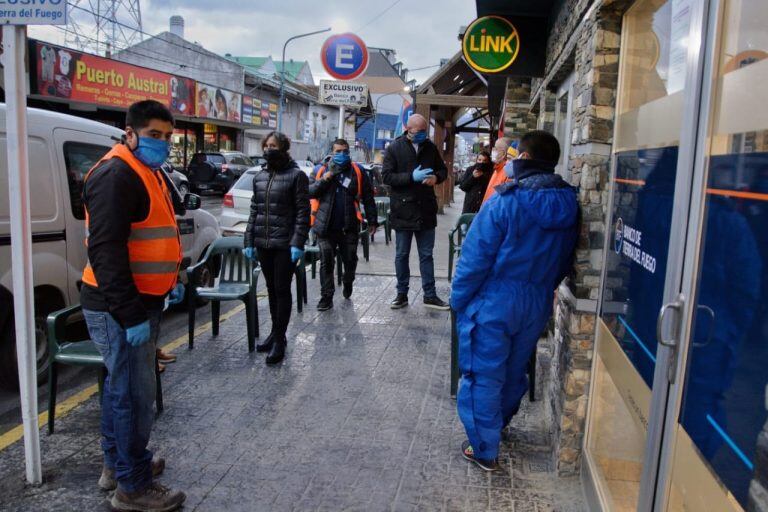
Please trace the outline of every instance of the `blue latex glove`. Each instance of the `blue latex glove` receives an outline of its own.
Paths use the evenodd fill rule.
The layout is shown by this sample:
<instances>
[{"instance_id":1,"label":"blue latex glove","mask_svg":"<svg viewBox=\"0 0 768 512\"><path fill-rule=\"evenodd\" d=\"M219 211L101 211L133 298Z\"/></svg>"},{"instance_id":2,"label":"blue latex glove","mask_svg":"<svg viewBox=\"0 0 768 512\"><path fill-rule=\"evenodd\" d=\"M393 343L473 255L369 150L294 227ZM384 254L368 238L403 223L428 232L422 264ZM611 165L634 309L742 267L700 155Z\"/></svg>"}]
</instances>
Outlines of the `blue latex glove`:
<instances>
[{"instance_id":1,"label":"blue latex glove","mask_svg":"<svg viewBox=\"0 0 768 512\"><path fill-rule=\"evenodd\" d=\"M297 247L292 246L290 249L292 262L297 262L303 256L304 252L304 250Z\"/></svg>"},{"instance_id":2,"label":"blue latex glove","mask_svg":"<svg viewBox=\"0 0 768 512\"><path fill-rule=\"evenodd\" d=\"M244 256L250 260L255 260L256 258L256 251L254 247L246 247L242 249L242 254L243 252Z\"/></svg>"},{"instance_id":3,"label":"blue latex glove","mask_svg":"<svg viewBox=\"0 0 768 512\"><path fill-rule=\"evenodd\" d=\"M413 181L419 183L423 182L429 175L433 173L433 170L429 168L427 169L421 169L421 164L413 171L412 175Z\"/></svg>"},{"instance_id":4,"label":"blue latex glove","mask_svg":"<svg viewBox=\"0 0 768 512\"><path fill-rule=\"evenodd\" d=\"M126 329L126 335L127 341L130 345L137 347L149 341L150 337L150 324L149 320L144 321L144 322Z\"/></svg>"},{"instance_id":5,"label":"blue latex glove","mask_svg":"<svg viewBox=\"0 0 768 512\"><path fill-rule=\"evenodd\" d=\"M179 304L183 301L185 293L185 286L181 283L177 283L176 287L171 291L168 297L168 305L174 305Z\"/></svg>"}]
</instances>

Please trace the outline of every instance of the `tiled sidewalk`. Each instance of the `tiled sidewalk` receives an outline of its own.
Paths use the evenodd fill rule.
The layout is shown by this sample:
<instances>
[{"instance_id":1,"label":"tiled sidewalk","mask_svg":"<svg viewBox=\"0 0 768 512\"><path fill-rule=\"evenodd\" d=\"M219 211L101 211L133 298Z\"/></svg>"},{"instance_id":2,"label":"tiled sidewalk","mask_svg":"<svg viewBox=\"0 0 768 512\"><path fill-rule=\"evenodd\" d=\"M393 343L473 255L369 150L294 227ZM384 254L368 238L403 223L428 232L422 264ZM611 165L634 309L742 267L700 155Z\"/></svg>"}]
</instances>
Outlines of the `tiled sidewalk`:
<instances>
[{"instance_id":1,"label":"tiled sidewalk","mask_svg":"<svg viewBox=\"0 0 768 512\"><path fill-rule=\"evenodd\" d=\"M502 449L504 472L489 476L462 460L458 447L464 438L449 392L449 314L427 311L414 291L410 308L392 312L387 304L394 294L394 277L366 276L358 278L352 302L337 297L334 311L316 313L317 281L310 281L310 304L301 315L294 314L289 332L289 355L281 367L266 367L263 354L248 353L242 311L223 323L219 337L212 338L209 331L196 338L195 350L178 349L179 360L164 373L165 411L157 420L152 439L153 448L169 462L161 482L188 492L185 510L218 511L363 510L367 512L397 510L583 511L579 480L559 478L549 471L546 403L525 403ZM41 488L25 487L21 441L0 453L0 510L71 511L107 510L106 497L96 486L101 464L98 436L98 405L96 396L58 422L55 435L41 434L45 481ZM547 348L540 348L540 387L546 386ZM259 301L263 334L269 331L266 301ZM447 282L438 283L440 295L448 297ZM164 333L166 341L184 333ZM415 278L411 290L421 289Z\"/></svg>"}]
</instances>

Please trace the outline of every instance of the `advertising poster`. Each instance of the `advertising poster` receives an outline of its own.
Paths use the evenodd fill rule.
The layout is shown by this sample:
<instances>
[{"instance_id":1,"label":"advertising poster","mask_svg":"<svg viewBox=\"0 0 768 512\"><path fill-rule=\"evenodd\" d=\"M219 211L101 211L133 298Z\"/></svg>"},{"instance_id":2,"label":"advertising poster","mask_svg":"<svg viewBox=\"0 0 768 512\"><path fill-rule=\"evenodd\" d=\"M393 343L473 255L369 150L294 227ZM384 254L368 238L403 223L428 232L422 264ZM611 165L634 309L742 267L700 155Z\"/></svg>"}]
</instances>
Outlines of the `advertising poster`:
<instances>
[{"instance_id":1,"label":"advertising poster","mask_svg":"<svg viewBox=\"0 0 768 512\"><path fill-rule=\"evenodd\" d=\"M195 93L195 85L193 80L89 54L83 53L46 43L35 41L30 44L30 51L34 52L35 79L32 88L32 94L112 107L126 108L136 101L152 99L167 105L175 114L194 115L193 101Z\"/></svg>"},{"instance_id":2,"label":"advertising poster","mask_svg":"<svg viewBox=\"0 0 768 512\"><path fill-rule=\"evenodd\" d=\"M240 122L241 118L242 104L242 96L241 94L214 86L197 82L197 92L196 113L197 117L224 120L234 122Z\"/></svg>"},{"instance_id":3,"label":"advertising poster","mask_svg":"<svg viewBox=\"0 0 768 512\"><path fill-rule=\"evenodd\" d=\"M249 124L263 128L276 128L277 124L277 116L278 104L248 96L243 96L242 103L242 123Z\"/></svg>"}]
</instances>

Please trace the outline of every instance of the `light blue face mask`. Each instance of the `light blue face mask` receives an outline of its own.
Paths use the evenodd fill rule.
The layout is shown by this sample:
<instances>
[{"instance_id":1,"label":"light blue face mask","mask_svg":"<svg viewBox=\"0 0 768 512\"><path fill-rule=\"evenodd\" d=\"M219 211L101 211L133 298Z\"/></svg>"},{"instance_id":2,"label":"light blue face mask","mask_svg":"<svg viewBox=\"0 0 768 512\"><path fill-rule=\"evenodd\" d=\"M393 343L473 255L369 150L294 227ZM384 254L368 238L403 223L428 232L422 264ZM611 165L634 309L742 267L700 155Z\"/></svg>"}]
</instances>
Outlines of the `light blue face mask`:
<instances>
[{"instance_id":1,"label":"light blue face mask","mask_svg":"<svg viewBox=\"0 0 768 512\"><path fill-rule=\"evenodd\" d=\"M427 138L427 136L426 131L418 131L412 135L412 142L419 144L423 143Z\"/></svg>"},{"instance_id":2,"label":"light blue face mask","mask_svg":"<svg viewBox=\"0 0 768 512\"><path fill-rule=\"evenodd\" d=\"M170 150L169 143L165 140L148 137L139 137L137 147L132 151L136 158L146 165L151 169L159 169L169 156Z\"/></svg>"},{"instance_id":3,"label":"light blue face mask","mask_svg":"<svg viewBox=\"0 0 768 512\"><path fill-rule=\"evenodd\" d=\"M350 161L350 156L348 153L342 152L340 153L334 153L333 158L333 162L339 166L343 166L349 163Z\"/></svg>"}]
</instances>

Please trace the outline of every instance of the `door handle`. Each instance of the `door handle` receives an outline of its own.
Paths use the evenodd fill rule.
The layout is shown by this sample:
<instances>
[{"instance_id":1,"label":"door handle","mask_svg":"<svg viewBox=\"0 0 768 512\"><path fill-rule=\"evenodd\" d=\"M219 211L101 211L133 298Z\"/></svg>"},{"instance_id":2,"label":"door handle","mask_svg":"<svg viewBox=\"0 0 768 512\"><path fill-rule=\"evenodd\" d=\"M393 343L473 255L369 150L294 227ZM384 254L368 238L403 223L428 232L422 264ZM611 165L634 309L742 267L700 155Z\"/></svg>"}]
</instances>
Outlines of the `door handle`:
<instances>
[{"instance_id":1,"label":"door handle","mask_svg":"<svg viewBox=\"0 0 768 512\"><path fill-rule=\"evenodd\" d=\"M664 304L659 313L657 320L656 333L658 343L664 346L672 349L667 370L667 376L668 380L671 384L675 384L676 376L677 355L679 344L680 323L684 304L684 297L681 293L676 300L672 302ZM670 322L666 321L671 311L675 313ZM666 329L667 325L671 325L670 329Z\"/></svg>"}]
</instances>

